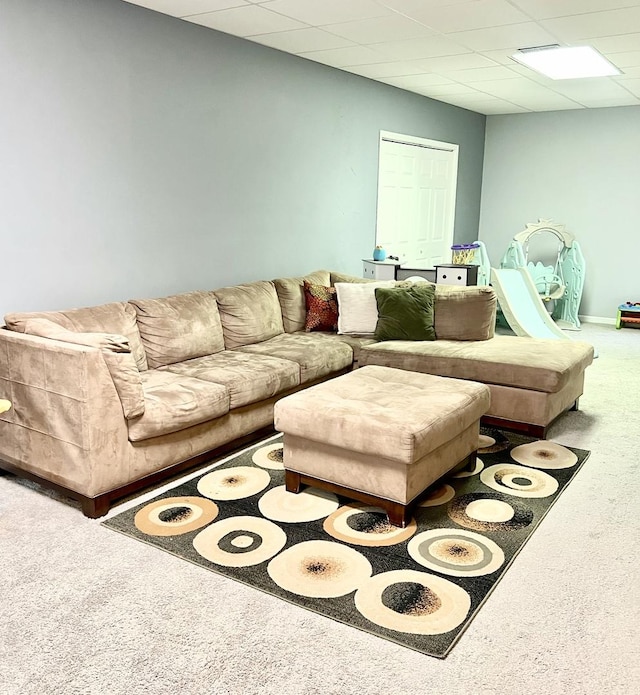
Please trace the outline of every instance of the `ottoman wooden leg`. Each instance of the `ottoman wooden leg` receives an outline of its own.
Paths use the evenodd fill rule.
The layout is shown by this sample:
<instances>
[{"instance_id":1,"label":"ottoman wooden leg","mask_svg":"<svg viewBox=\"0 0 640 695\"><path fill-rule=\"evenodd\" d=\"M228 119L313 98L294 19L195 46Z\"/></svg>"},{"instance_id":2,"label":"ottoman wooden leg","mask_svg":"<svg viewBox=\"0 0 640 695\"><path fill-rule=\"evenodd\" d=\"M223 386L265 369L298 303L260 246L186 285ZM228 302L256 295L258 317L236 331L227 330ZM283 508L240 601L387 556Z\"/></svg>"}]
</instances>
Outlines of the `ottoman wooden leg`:
<instances>
[{"instance_id":1,"label":"ottoman wooden leg","mask_svg":"<svg viewBox=\"0 0 640 695\"><path fill-rule=\"evenodd\" d=\"M383 507L387 514L390 524L403 528L405 528L410 518L408 506L390 501L385 501L380 505Z\"/></svg>"},{"instance_id":2,"label":"ottoman wooden leg","mask_svg":"<svg viewBox=\"0 0 640 695\"><path fill-rule=\"evenodd\" d=\"M298 494L302 488L301 474L290 470L285 470L285 487L286 491Z\"/></svg>"}]
</instances>

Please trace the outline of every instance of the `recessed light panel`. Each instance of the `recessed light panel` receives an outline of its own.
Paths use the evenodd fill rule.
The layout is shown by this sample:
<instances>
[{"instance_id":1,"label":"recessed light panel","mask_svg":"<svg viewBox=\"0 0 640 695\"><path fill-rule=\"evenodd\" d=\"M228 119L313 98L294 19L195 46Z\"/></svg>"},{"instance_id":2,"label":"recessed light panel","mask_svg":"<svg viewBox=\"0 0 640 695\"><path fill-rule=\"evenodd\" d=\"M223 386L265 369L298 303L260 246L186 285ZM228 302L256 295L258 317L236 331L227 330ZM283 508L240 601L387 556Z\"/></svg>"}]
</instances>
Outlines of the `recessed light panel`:
<instances>
[{"instance_id":1,"label":"recessed light panel","mask_svg":"<svg viewBox=\"0 0 640 695\"><path fill-rule=\"evenodd\" d=\"M522 49L510 57L516 61L554 80L596 77L618 75L622 72L590 46L570 47L550 46L546 47Z\"/></svg>"}]
</instances>

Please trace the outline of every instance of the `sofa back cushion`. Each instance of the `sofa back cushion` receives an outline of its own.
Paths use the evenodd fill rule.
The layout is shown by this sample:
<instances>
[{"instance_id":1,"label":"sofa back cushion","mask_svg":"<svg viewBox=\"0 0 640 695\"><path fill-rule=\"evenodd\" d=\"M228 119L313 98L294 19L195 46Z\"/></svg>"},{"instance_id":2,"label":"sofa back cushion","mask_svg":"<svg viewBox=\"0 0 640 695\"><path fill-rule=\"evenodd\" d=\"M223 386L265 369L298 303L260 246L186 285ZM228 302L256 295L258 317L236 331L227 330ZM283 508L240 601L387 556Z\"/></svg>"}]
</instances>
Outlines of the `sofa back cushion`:
<instances>
[{"instance_id":1,"label":"sofa back cushion","mask_svg":"<svg viewBox=\"0 0 640 695\"><path fill-rule=\"evenodd\" d=\"M305 297L303 289L304 281L314 284L326 286L330 285L330 271L318 270L305 276L277 279L273 281L281 308L284 331L290 333L305 330L306 310Z\"/></svg>"},{"instance_id":2,"label":"sofa back cushion","mask_svg":"<svg viewBox=\"0 0 640 695\"><path fill-rule=\"evenodd\" d=\"M488 340L494 336L495 329L497 302L495 293L492 288L485 286L476 286L462 287L437 284L435 298L434 323L436 338L442 340L460 340L467 341Z\"/></svg>"},{"instance_id":3,"label":"sofa back cushion","mask_svg":"<svg viewBox=\"0 0 640 695\"><path fill-rule=\"evenodd\" d=\"M134 307L141 337L147 356L149 368L155 368L219 352L224 349L224 343L221 322L215 295L210 291L195 291L156 299L142 299L130 300L130 304Z\"/></svg>"},{"instance_id":4,"label":"sofa back cushion","mask_svg":"<svg viewBox=\"0 0 640 695\"><path fill-rule=\"evenodd\" d=\"M125 302L115 302L96 306L60 311L10 313L5 316L5 323L9 329L20 332L26 332L27 322L33 319L46 319L70 331L82 333L105 333L123 335L128 339L130 349L135 361L138 370L143 371L147 369L147 359L136 320L136 313L133 307Z\"/></svg>"},{"instance_id":5,"label":"sofa back cushion","mask_svg":"<svg viewBox=\"0 0 640 695\"><path fill-rule=\"evenodd\" d=\"M356 284L364 283L377 282L374 280L370 279L343 273L339 272L333 272L333 270L330 274L331 280L331 284L333 287L337 283L358 283Z\"/></svg>"},{"instance_id":6,"label":"sofa back cushion","mask_svg":"<svg viewBox=\"0 0 640 695\"><path fill-rule=\"evenodd\" d=\"M225 346L230 349L267 340L277 335L284 333L283 318L274 283L267 281L260 281L252 283L244 284L215 290L221 319Z\"/></svg>"}]
</instances>

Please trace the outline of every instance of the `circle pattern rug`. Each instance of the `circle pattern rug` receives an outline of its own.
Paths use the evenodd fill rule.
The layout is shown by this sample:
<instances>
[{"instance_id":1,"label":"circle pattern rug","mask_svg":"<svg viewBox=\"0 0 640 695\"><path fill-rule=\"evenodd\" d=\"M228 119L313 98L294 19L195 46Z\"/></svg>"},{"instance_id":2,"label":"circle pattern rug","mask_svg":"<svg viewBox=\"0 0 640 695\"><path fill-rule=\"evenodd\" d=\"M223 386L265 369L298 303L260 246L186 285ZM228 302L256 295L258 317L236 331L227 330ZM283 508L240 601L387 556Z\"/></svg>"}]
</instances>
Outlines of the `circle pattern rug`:
<instances>
[{"instance_id":1,"label":"circle pattern rug","mask_svg":"<svg viewBox=\"0 0 640 695\"><path fill-rule=\"evenodd\" d=\"M589 452L494 429L482 428L477 457L469 468L439 480L418 499L405 529L392 526L382 509L308 486L296 495L285 490L282 439L276 436L219 462L153 498L105 520L103 525L218 573L330 618L431 656L445 657L557 499L587 459Z\"/></svg>"}]
</instances>

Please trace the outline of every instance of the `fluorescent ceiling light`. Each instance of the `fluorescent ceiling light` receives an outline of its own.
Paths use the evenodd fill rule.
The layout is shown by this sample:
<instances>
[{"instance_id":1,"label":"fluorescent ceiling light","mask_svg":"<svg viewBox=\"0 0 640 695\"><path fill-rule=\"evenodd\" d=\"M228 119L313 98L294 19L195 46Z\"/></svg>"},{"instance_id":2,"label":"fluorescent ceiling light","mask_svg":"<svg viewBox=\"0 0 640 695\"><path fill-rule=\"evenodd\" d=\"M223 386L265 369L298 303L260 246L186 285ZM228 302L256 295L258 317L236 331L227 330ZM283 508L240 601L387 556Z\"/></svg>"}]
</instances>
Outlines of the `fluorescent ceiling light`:
<instances>
[{"instance_id":1,"label":"fluorescent ceiling light","mask_svg":"<svg viewBox=\"0 0 640 695\"><path fill-rule=\"evenodd\" d=\"M514 60L554 80L594 77L617 75L622 73L617 68L592 47L586 46L574 47L545 46L541 47L521 49L510 57Z\"/></svg>"}]
</instances>

